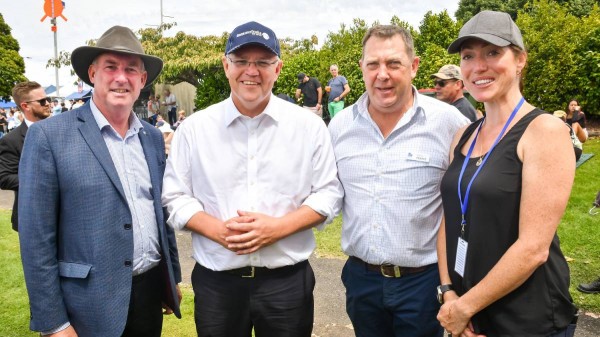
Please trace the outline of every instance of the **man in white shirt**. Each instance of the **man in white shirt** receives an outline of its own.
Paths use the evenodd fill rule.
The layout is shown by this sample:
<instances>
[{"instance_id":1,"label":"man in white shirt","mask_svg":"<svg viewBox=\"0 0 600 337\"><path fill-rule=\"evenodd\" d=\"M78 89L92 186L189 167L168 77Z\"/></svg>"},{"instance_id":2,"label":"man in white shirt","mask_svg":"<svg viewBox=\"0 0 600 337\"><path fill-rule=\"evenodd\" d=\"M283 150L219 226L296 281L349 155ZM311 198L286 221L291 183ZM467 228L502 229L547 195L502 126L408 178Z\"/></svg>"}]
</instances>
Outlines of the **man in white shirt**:
<instances>
[{"instance_id":1,"label":"man in white shirt","mask_svg":"<svg viewBox=\"0 0 600 337\"><path fill-rule=\"evenodd\" d=\"M249 22L234 29L229 38L222 63L231 88L231 97L189 117L174 134L166 170L162 200L170 215L167 223L175 228L192 230L193 256L197 263L192 274L192 283L196 297L195 318L198 336L250 337L253 329L256 337L271 336L311 337L314 308L313 294L314 275L307 259L316 246L312 228L330 222L339 211L343 192L339 182L330 138L323 121L309 111L284 102L272 95L272 88L282 69L279 42L272 30L256 22Z\"/></svg>"},{"instance_id":2,"label":"man in white shirt","mask_svg":"<svg viewBox=\"0 0 600 337\"><path fill-rule=\"evenodd\" d=\"M436 239L443 212L439 188L442 177L449 163L448 153L454 134L469 121L455 108L441 101L418 94L412 83L419 65L419 58L414 55L413 41L409 32L399 26L375 26L366 33L360 63L366 90L356 103L338 113L329 125L341 182L344 187L342 249L349 257L342 272L342 279L346 289L347 311L358 337L400 336L423 337L442 336L443 330L436 318L440 305L436 297L436 289L440 281L437 266Z\"/></svg>"},{"instance_id":3,"label":"man in white shirt","mask_svg":"<svg viewBox=\"0 0 600 337\"><path fill-rule=\"evenodd\" d=\"M165 89L164 92L165 99L164 104L166 107L167 115L169 124L172 125L176 122L176 98L175 94L171 93L169 89Z\"/></svg>"}]
</instances>

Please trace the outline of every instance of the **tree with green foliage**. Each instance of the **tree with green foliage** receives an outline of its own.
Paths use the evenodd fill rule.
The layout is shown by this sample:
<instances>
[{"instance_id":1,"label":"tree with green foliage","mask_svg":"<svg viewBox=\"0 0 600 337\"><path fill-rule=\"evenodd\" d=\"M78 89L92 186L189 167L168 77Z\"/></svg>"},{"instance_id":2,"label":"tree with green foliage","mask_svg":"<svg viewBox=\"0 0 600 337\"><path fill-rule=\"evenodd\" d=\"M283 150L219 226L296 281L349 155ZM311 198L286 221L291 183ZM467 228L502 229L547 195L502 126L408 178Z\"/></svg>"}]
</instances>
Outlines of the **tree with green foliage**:
<instances>
[{"instance_id":1,"label":"tree with green foliage","mask_svg":"<svg viewBox=\"0 0 600 337\"><path fill-rule=\"evenodd\" d=\"M490 10L501 11L509 13L514 20L516 20L518 11L523 9L526 4L532 4L534 0L460 0L458 8L455 15L458 21L466 22L467 21L476 14L484 10ZM590 13L594 4L600 4L600 0L553 0L552 2L562 5L566 5L569 13L578 17L582 17Z\"/></svg>"},{"instance_id":2,"label":"tree with green foliage","mask_svg":"<svg viewBox=\"0 0 600 337\"><path fill-rule=\"evenodd\" d=\"M23 58L19 54L20 48L18 42L11 34L11 28L4 20L3 16L0 12L0 95L0 99L7 101L9 100L15 83L21 82L28 79L24 76L25 70L25 64Z\"/></svg>"},{"instance_id":3,"label":"tree with green foliage","mask_svg":"<svg viewBox=\"0 0 600 337\"><path fill-rule=\"evenodd\" d=\"M446 10L434 15L431 11L426 13L419 27L418 32L413 33L416 54L420 57L420 63L418 72L413 84L418 88L433 88L433 81L430 77L430 75L437 72L442 65L451 64L459 65L459 59L457 55L450 55L447 51L447 47L457 37L460 27L449 15Z\"/></svg>"},{"instance_id":4,"label":"tree with green foliage","mask_svg":"<svg viewBox=\"0 0 600 337\"><path fill-rule=\"evenodd\" d=\"M600 93L598 89L600 85L600 10L597 5L586 17L580 18L572 14L567 4L561 5L554 1L544 0L536 0L532 4L528 4L520 14L516 22L523 34L526 47L528 51L528 65L525 69L524 78L524 93L530 102L549 111L560 109L565 109L569 99L576 96L588 114L598 114L600 110Z\"/></svg>"},{"instance_id":5,"label":"tree with green foliage","mask_svg":"<svg viewBox=\"0 0 600 337\"><path fill-rule=\"evenodd\" d=\"M163 71L156 81L162 83L177 83L185 81L197 87L195 104L197 108L204 108L227 97L229 93L229 87L222 69L221 60L228 36L225 32L220 36L211 35L200 37L179 32L172 37L165 37L163 33L177 24L169 23L157 28L146 28L138 31L143 46L146 53L160 57L164 63Z\"/></svg>"}]
</instances>

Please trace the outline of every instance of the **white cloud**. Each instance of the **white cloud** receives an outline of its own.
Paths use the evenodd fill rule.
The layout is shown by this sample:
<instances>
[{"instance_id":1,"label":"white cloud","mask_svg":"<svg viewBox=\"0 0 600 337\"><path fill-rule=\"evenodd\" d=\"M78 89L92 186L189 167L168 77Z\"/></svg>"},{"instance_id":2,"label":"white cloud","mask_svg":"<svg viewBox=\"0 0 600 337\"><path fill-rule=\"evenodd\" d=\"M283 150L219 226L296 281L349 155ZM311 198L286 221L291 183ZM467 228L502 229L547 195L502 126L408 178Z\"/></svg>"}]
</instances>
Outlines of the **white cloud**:
<instances>
[{"instance_id":1,"label":"white cloud","mask_svg":"<svg viewBox=\"0 0 600 337\"><path fill-rule=\"evenodd\" d=\"M438 13L445 9L452 17L458 6L458 0L445 1L433 0L408 1L388 0L347 0L343 1L301 0L292 1L280 0L225 0L211 1L163 0L163 15L175 18L164 17L165 22L177 22L177 26L166 34L173 35L179 31L199 36L216 35L231 31L235 26L248 21L257 21L273 29L279 38L290 37L295 39L308 38L315 33L322 43L329 32L337 32L342 24L351 25L354 18L364 19L369 24L377 20L381 23L388 23L394 14L416 28L427 11ZM97 39L112 25L127 26L135 30L160 23L160 0L64 0L65 6L63 14L69 21L58 18L58 50L71 51L91 39ZM49 19L39 22L43 15L43 1L23 0L2 0L0 11L21 46L20 54L26 58L26 76L46 86L55 83L55 68L45 68L46 61L54 56L54 44ZM70 75L70 69L62 68L59 75L60 85L68 85L60 94L66 95L75 90L71 84L77 79Z\"/></svg>"}]
</instances>

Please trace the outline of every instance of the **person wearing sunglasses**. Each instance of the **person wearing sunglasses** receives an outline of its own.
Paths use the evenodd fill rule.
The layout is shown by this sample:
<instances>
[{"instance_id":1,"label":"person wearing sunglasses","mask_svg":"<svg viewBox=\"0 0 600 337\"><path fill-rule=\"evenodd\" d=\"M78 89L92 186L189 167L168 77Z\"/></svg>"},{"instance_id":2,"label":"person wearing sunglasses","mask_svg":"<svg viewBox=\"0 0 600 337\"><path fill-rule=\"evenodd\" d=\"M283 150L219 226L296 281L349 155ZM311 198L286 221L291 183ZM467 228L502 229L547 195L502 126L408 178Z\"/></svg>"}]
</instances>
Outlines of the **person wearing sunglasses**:
<instances>
[{"instance_id":1,"label":"person wearing sunglasses","mask_svg":"<svg viewBox=\"0 0 600 337\"><path fill-rule=\"evenodd\" d=\"M18 83L13 87L12 96L15 102L23 114L23 122L10 133L0 139L0 181L0 188L6 190L13 190L15 195L11 219L13 230L18 231L18 199L19 179L18 175L19 163L24 142L29 127L32 123L48 118L51 113L49 104L50 100L46 95L44 90L39 83L30 81Z\"/></svg>"},{"instance_id":2,"label":"person wearing sunglasses","mask_svg":"<svg viewBox=\"0 0 600 337\"><path fill-rule=\"evenodd\" d=\"M189 116L176 130L171 145L163 185L162 201L169 214L168 224L175 228L191 231L195 264L191 278L195 299L195 323L198 336L251 337L253 329L256 337L273 336L310 337L313 329L315 275L308 260L316 245L312 228L330 221L339 213L343 191L338 178L331 141L324 122L312 112L278 98L271 92L283 66L278 38L271 29L256 22L248 22L237 27L230 33L221 62L231 90L231 97Z\"/></svg>"},{"instance_id":3,"label":"person wearing sunglasses","mask_svg":"<svg viewBox=\"0 0 600 337\"><path fill-rule=\"evenodd\" d=\"M466 117L472 122L473 122L480 118L477 112L471 103L464 96L463 91L464 85L459 67L452 64L442 66L437 73L430 75L434 79L436 98L444 102L454 106Z\"/></svg>"}]
</instances>

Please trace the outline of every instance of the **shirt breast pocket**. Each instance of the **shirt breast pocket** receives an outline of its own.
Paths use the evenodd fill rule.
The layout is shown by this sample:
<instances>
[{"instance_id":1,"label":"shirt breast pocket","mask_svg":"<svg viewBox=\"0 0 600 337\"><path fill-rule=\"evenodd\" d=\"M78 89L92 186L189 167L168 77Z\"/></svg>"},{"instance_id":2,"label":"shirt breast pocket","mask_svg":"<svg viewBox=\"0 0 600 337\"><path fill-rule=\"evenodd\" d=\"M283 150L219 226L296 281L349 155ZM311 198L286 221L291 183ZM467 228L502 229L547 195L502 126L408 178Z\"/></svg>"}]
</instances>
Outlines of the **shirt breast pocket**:
<instances>
[{"instance_id":1,"label":"shirt breast pocket","mask_svg":"<svg viewBox=\"0 0 600 337\"><path fill-rule=\"evenodd\" d=\"M391 161L391 171L397 176L396 183L389 186L395 185L397 189L409 192L414 196L422 196L437 193L441 179L445 171L447 164L446 155L439 153L432 153L411 151L400 153L396 160Z\"/></svg>"}]
</instances>

